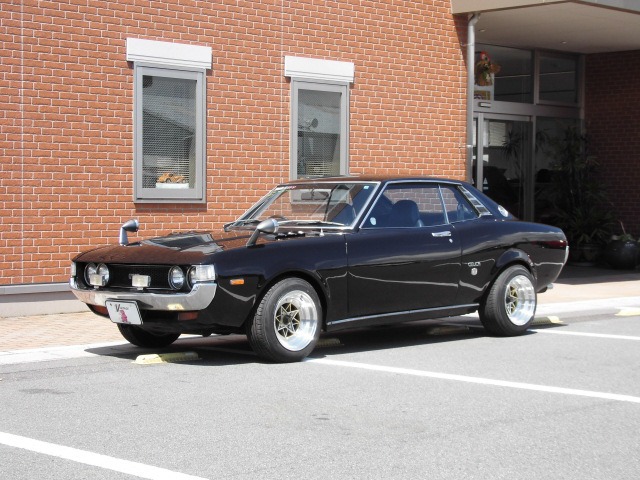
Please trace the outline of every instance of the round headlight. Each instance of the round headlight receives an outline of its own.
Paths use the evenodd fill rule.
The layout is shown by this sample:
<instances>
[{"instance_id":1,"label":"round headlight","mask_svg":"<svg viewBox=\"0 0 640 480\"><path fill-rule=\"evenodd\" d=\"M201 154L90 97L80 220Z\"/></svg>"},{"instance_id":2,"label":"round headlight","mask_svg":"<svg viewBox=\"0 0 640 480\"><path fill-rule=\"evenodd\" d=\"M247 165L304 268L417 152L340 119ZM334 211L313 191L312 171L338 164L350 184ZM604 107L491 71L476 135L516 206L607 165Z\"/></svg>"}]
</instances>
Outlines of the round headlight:
<instances>
[{"instance_id":1,"label":"round headlight","mask_svg":"<svg viewBox=\"0 0 640 480\"><path fill-rule=\"evenodd\" d=\"M103 280L102 281L103 285L107 285L109 282L109 277L110 275L108 267L104 264L100 264L97 269L97 273L101 276Z\"/></svg>"},{"instance_id":2,"label":"round headlight","mask_svg":"<svg viewBox=\"0 0 640 480\"><path fill-rule=\"evenodd\" d=\"M184 284L185 280L185 276L183 271L179 266L175 266L170 269L168 278L171 288L178 290L182 288Z\"/></svg>"},{"instance_id":3,"label":"round headlight","mask_svg":"<svg viewBox=\"0 0 640 480\"><path fill-rule=\"evenodd\" d=\"M92 274L93 275L97 273L97 267L94 263L90 263L85 267L84 278L87 285L91 285L90 279Z\"/></svg>"}]
</instances>

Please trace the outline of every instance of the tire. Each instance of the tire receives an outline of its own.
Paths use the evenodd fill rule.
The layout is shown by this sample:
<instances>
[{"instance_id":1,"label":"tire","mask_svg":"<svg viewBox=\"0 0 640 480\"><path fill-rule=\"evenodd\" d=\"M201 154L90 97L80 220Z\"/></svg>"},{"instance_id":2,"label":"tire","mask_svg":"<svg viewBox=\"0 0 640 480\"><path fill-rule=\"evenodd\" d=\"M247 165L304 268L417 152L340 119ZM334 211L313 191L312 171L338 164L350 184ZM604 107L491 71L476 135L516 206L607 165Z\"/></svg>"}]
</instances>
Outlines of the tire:
<instances>
[{"instance_id":1,"label":"tire","mask_svg":"<svg viewBox=\"0 0 640 480\"><path fill-rule=\"evenodd\" d=\"M275 284L269 289L260 302L253 318L248 324L247 335L252 348L260 357L270 361L279 362L290 362L301 361L311 353L317 342L321 331L322 308L319 298L314 288L307 282L298 278L287 278Z\"/></svg>"},{"instance_id":2,"label":"tire","mask_svg":"<svg viewBox=\"0 0 640 480\"><path fill-rule=\"evenodd\" d=\"M121 334L126 340L132 344L140 347L151 348L165 347L175 342L180 335L171 333L167 334L157 334L149 332L136 325L122 324L116 324Z\"/></svg>"},{"instance_id":3,"label":"tire","mask_svg":"<svg viewBox=\"0 0 640 480\"><path fill-rule=\"evenodd\" d=\"M530 326L533 321L537 304L537 298L533 277L527 269L519 264L508 268L501 273L492 285L487 296L479 311L481 322L490 333L501 336L514 336L524 333Z\"/></svg>"}]
</instances>

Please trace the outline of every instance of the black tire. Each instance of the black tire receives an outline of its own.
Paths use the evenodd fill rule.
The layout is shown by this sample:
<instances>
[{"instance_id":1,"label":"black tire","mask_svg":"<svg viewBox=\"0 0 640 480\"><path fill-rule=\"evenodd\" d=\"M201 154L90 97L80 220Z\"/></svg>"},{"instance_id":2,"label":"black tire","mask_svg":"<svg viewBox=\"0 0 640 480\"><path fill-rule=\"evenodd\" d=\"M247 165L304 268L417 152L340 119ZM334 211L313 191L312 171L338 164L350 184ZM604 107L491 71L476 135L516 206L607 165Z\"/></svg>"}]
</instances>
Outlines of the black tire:
<instances>
[{"instance_id":1,"label":"black tire","mask_svg":"<svg viewBox=\"0 0 640 480\"><path fill-rule=\"evenodd\" d=\"M149 332L136 325L122 324L116 324L122 336L130 343L139 347L152 348L166 347L176 341L180 335L172 333L164 334L158 334Z\"/></svg>"},{"instance_id":2,"label":"black tire","mask_svg":"<svg viewBox=\"0 0 640 480\"><path fill-rule=\"evenodd\" d=\"M307 282L298 278L288 278L278 282L270 288L261 300L253 318L249 323L247 329L247 336L254 351L261 357L269 361L282 362L290 362L301 361L311 353L317 343L321 330L322 308L319 298L314 288Z\"/></svg>"},{"instance_id":3,"label":"black tire","mask_svg":"<svg viewBox=\"0 0 640 480\"><path fill-rule=\"evenodd\" d=\"M501 336L514 336L524 333L530 326L534 319L537 302L537 297L535 289L535 280L529 271L521 265L515 265L508 268L501 273L492 285L479 311L481 322L490 333Z\"/></svg>"}]
</instances>

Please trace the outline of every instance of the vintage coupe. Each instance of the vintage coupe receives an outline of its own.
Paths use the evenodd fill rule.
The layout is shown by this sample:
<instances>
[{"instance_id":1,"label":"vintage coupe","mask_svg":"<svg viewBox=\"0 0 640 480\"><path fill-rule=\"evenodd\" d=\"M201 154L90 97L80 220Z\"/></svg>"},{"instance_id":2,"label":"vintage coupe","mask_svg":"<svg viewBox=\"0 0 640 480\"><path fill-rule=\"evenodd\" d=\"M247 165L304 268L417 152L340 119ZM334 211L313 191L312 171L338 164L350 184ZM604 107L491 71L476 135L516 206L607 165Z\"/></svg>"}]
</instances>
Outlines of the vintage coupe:
<instances>
[{"instance_id":1,"label":"vintage coupe","mask_svg":"<svg viewBox=\"0 0 640 480\"><path fill-rule=\"evenodd\" d=\"M97 314L111 318L127 341L142 347L162 347L173 343L182 333L203 334L246 333L254 351L268 361L300 361L312 352L322 330L327 331L445 317L478 311L483 325L491 334L509 336L524 333L533 321L539 291L543 293L558 276L568 256L568 242L559 228L520 221L466 182L431 178L338 177L294 181L277 186L220 234L201 232L180 233L129 243L126 233L138 231L138 221L130 220L120 229L120 245L103 247L80 254L73 260L70 284L75 295Z\"/></svg>"}]
</instances>

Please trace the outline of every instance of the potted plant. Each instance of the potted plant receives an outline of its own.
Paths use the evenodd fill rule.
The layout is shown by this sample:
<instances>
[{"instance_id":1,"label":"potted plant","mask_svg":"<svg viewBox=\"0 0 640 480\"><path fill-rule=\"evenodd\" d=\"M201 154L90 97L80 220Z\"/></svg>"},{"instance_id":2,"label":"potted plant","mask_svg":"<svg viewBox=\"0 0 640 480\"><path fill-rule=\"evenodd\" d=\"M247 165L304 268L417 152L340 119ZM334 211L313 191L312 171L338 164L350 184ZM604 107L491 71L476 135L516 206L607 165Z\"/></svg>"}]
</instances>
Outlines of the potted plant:
<instances>
[{"instance_id":1,"label":"potted plant","mask_svg":"<svg viewBox=\"0 0 640 480\"><path fill-rule=\"evenodd\" d=\"M610 210L604 207L608 204L602 185L597 176L597 159L589 154L587 137L571 127L566 129L562 137L551 142L555 159L553 180L554 184L554 203L556 207L553 223L562 228L569 242L570 248L570 261L579 264L594 265L601 253L603 247L609 237L612 220Z\"/></svg>"},{"instance_id":2,"label":"potted plant","mask_svg":"<svg viewBox=\"0 0 640 480\"><path fill-rule=\"evenodd\" d=\"M634 269L638 263L640 256L640 246L637 240L631 235L627 233L622 222L619 222L622 230L622 235L612 235L610 240L605 248L604 258L607 264L616 269Z\"/></svg>"}]
</instances>

